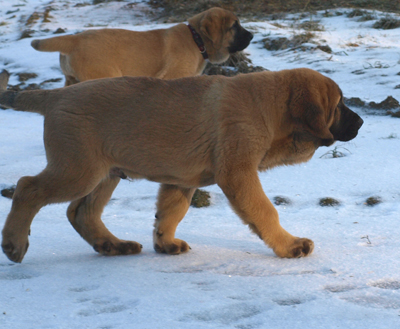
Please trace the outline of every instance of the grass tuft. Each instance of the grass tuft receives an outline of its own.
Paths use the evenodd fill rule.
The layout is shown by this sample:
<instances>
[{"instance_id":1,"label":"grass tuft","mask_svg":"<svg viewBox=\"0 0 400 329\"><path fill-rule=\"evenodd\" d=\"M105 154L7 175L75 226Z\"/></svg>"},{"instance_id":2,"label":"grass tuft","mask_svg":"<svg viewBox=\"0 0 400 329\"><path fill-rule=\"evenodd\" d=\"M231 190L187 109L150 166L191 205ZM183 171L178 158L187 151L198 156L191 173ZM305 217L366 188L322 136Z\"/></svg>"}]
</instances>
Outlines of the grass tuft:
<instances>
[{"instance_id":1,"label":"grass tuft","mask_svg":"<svg viewBox=\"0 0 400 329\"><path fill-rule=\"evenodd\" d=\"M320 21L315 21L309 20L311 21L306 21L299 24L298 27L305 30L306 31L323 31L326 29L318 22Z\"/></svg>"},{"instance_id":2,"label":"grass tuft","mask_svg":"<svg viewBox=\"0 0 400 329\"><path fill-rule=\"evenodd\" d=\"M399 28L400 26L400 20L392 17L383 17L378 21L373 24L373 28L378 29L383 29L385 30Z\"/></svg>"},{"instance_id":3,"label":"grass tuft","mask_svg":"<svg viewBox=\"0 0 400 329\"><path fill-rule=\"evenodd\" d=\"M333 158L338 158L346 156L346 154L338 149L341 149L348 152L349 153L351 153L348 149L342 146L335 146L334 149L331 150L327 152L321 156L320 157L320 158L324 158L328 157Z\"/></svg>"},{"instance_id":4,"label":"grass tuft","mask_svg":"<svg viewBox=\"0 0 400 329\"><path fill-rule=\"evenodd\" d=\"M308 32L300 33L301 34L296 34L290 39L284 37L274 38L265 38L261 41L264 43L264 47L268 50L273 51L299 47L300 46L304 43L310 42L315 36L315 34L309 31Z\"/></svg>"}]
</instances>

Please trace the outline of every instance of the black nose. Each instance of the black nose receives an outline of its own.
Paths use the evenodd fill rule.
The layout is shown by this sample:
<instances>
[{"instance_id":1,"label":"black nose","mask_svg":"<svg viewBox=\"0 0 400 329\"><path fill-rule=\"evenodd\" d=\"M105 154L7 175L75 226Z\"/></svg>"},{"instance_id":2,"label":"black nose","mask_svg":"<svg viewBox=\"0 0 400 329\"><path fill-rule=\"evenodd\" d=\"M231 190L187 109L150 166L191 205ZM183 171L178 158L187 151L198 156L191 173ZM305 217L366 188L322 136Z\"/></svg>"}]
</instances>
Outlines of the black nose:
<instances>
[{"instance_id":1,"label":"black nose","mask_svg":"<svg viewBox=\"0 0 400 329\"><path fill-rule=\"evenodd\" d=\"M357 136L359 130L364 122L362 118L357 114L346 107L342 111L342 116L338 124L332 127L331 131L333 135L335 140L342 141L347 141L351 140Z\"/></svg>"},{"instance_id":2,"label":"black nose","mask_svg":"<svg viewBox=\"0 0 400 329\"><path fill-rule=\"evenodd\" d=\"M237 33L235 38L233 42L228 49L230 53L234 53L238 51L240 51L246 48L250 43L250 42L253 38L253 34L247 30L243 28L240 28L240 29Z\"/></svg>"},{"instance_id":3,"label":"black nose","mask_svg":"<svg viewBox=\"0 0 400 329\"><path fill-rule=\"evenodd\" d=\"M243 41L243 44L246 44L246 48L248 46L253 38L254 37L252 33L247 30L243 29L242 33L241 33L240 37Z\"/></svg>"},{"instance_id":4,"label":"black nose","mask_svg":"<svg viewBox=\"0 0 400 329\"><path fill-rule=\"evenodd\" d=\"M356 124L357 128L357 130L360 129L364 122L362 118L360 117L357 122Z\"/></svg>"}]
</instances>

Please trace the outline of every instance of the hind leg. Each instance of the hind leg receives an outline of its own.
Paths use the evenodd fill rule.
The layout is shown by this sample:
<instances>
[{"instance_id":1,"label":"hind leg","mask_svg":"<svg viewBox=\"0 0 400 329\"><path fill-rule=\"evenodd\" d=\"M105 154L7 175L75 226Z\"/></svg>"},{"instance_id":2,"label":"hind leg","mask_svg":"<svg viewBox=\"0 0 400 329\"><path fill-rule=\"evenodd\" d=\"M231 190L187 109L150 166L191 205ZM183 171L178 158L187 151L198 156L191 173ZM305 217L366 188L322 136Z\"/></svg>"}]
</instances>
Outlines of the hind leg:
<instances>
[{"instance_id":1,"label":"hind leg","mask_svg":"<svg viewBox=\"0 0 400 329\"><path fill-rule=\"evenodd\" d=\"M105 206L110 199L113 192L120 181L119 177L111 174L110 176L102 180L96 188L88 195L80 199L73 201L68 208L67 212L67 216L70 222L77 232L98 252L104 255L117 255L136 254L140 252L142 247L138 242L121 240L114 236L105 226L101 219L101 215Z\"/></svg>"},{"instance_id":2,"label":"hind leg","mask_svg":"<svg viewBox=\"0 0 400 329\"><path fill-rule=\"evenodd\" d=\"M2 249L9 259L15 262L21 262L29 246L28 236L33 218L42 207L48 204L57 203L73 200L89 193L98 183L103 175L101 172L94 170L88 170L77 179L72 176L71 178L66 175L59 175L55 174L46 168L43 172L36 176L30 177L22 177L18 183L13 198L11 210L6 220L2 233L3 238L2 243Z\"/></svg>"},{"instance_id":3,"label":"hind leg","mask_svg":"<svg viewBox=\"0 0 400 329\"><path fill-rule=\"evenodd\" d=\"M15 262L21 262L28 248L29 244L28 237L31 223L34 217L43 205L32 198L35 193L36 177L22 177L19 181L13 196L13 201L11 210L6 220L2 233L3 238L2 243L2 249L9 259Z\"/></svg>"},{"instance_id":4,"label":"hind leg","mask_svg":"<svg viewBox=\"0 0 400 329\"><path fill-rule=\"evenodd\" d=\"M185 215L190 205L192 197L196 189L197 188L182 188L178 186L162 184L160 187L158 196L156 220L154 226L153 238L154 248L157 252L172 254L177 254L188 251L190 247L185 241L175 238L175 232L178 225Z\"/></svg>"}]
</instances>

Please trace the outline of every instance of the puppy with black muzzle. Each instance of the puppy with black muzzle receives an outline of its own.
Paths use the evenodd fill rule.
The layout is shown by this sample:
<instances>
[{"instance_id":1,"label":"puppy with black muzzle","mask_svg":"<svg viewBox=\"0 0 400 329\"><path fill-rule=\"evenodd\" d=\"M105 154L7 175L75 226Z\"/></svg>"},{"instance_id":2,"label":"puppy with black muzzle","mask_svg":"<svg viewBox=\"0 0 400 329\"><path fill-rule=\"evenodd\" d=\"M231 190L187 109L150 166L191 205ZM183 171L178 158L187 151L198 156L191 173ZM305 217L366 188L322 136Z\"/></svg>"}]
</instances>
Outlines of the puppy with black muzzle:
<instances>
[{"instance_id":1,"label":"puppy with black muzzle","mask_svg":"<svg viewBox=\"0 0 400 329\"><path fill-rule=\"evenodd\" d=\"M254 36L241 26L238 18L230 11L219 8L212 8L189 19L187 24L179 24L167 29L161 29L143 32L138 32L119 29L109 29L91 30L74 35L59 36L47 39L32 41L32 46L39 51L60 51L60 64L66 79L64 84L67 86L75 83L98 78L129 76L147 76L168 79L178 78L198 75L202 73L208 60L212 63L221 63L228 59L231 54L246 48ZM79 200L81 211L97 213L103 207L101 191L97 189L88 196ZM104 183L104 189L112 191L117 185ZM126 176L121 174L121 179Z\"/></svg>"},{"instance_id":2,"label":"puppy with black muzzle","mask_svg":"<svg viewBox=\"0 0 400 329\"><path fill-rule=\"evenodd\" d=\"M208 60L212 63L221 63L227 60L231 54L246 48L254 36L241 26L238 18L230 11L215 7L201 13L189 19L187 24L179 24L167 29L160 29L142 32L119 29L108 29L90 30L74 35L68 35L39 40L33 40L31 44L37 51L60 52L60 65L66 78L65 85L99 78L129 76L146 76L164 79L171 79L198 75L202 73Z\"/></svg>"},{"instance_id":3,"label":"puppy with black muzzle","mask_svg":"<svg viewBox=\"0 0 400 329\"><path fill-rule=\"evenodd\" d=\"M9 260L21 262L28 248L28 235L33 217L46 204L71 201L66 215L76 231L98 252L105 255L135 254L142 250L138 242L121 240L108 231L101 219L101 214L121 176L125 175L133 179L142 178L161 183L158 196L156 217L153 234L154 249L158 252L176 254L190 250L186 241L175 238L176 228L187 212L196 187L218 184L239 216L278 256L291 258L306 256L312 253L314 245L312 239L295 237L280 226L278 212L264 193L257 171L308 161L318 147L331 145L336 141L347 141L355 138L364 121L344 104L341 90L335 82L315 71L306 68L280 71L245 74L230 78L219 76L205 76L168 80L140 77L126 77L93 80L54 90L40 90L17 92L5 90L9 76L7 72L0 73L0 105L20 111L36 112L44 115L44 142L48 164L39 175L22 177L17 184L11 209L2 232L2 247Z\"/></svg>"}]
</instances>

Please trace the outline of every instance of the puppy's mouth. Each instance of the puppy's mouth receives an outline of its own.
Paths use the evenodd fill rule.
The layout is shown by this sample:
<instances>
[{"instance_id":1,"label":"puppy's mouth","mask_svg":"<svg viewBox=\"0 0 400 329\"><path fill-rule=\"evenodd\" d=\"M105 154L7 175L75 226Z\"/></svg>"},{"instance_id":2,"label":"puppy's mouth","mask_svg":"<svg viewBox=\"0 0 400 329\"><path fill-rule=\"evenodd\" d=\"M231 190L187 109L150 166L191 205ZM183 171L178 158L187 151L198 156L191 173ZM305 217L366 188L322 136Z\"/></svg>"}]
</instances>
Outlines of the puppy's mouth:
<instances>
[{"instance_id":1,"label":"puppy's mouth","mask_svg":"<svg viewBox=\"0 0 400 329\"><path fill-rule=\"evenodd\" d=\"M250 44L250 42L253 38L253 34L247 30L241 27L239 28L237 32L234 40L230 46L228 48L229 53L231 53L231 54L244 49Z\"/></svg>"},{"instance_id":2,"label":"puppy's mouth","mask_svg":"<svg viewBox=\"0 0 400 329\"><path fill-rule=\"evenodd\" d=\"M358 132L361 127L363 123L363 121L360 117L359 120L358 120L351 125L340 137L339 135L337 139L335 135L335 139L337 140L342 141L349 141L355 138L358 134Z\"/></svg>"},{"instance_id":3,"label":"puppy's mouth","mask_svg":"<svg viewBox=\"0 0 400 329\"><path fill-rule=\"evenodd\" d=\"M360 129L364 122L362 118L352 111L348 110L341 121L344 121L339 129L333 129L333 131L331 131L333 135L335 140L342 141L349 141L355 138L358 134L359 129Z\"/></svg>"}]
</instances>

